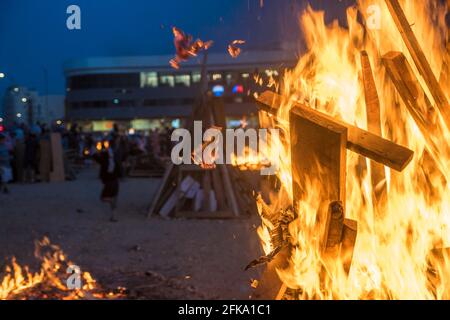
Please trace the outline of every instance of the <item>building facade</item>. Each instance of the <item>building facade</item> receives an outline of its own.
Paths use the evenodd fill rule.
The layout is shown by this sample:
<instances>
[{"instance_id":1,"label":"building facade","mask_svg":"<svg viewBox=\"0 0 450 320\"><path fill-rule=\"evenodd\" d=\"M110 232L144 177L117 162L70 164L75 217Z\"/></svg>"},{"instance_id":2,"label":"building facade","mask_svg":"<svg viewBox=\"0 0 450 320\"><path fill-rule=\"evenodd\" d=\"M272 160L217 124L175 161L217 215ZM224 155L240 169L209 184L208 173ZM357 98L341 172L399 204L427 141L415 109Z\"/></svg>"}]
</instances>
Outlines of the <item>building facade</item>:
<instances>
[{"instance_id":1,"label":"building facade","mask_svg":"<svg viewBox=\"0 0 450 320\"><path fill-rule=\"evenodd\" d=\"M114 122L121 122L130 128L139 129L151 129L155 122L162 120L170 121L188 118L191 114L195 99L199 96L203 54L184 63L177 71L168 64L172 56L93 58L69 61L64 66L67 87L66 100L66 120L72 123L76 122L94 131L108 130ZM255 76L263 78L276 77L286 68L292 67L296 62L283 51L273 51L253 52L243 52L236 60L228 55L209 53L207 61L208 87L212 94L224 98L226 116L232 119L255 115L257 110L251 93L256 85Z\"/></svg>"},{"instance_id":2,"label":"building facade","mask_svg":"<svg viewBox=\"0 0 450 320\"><path fill-rule=\"evenodd\" d=\"M49 124L53 122L64 118L64 106L65 97L62 95L50 95L42 96L35 90L20 86L10 86L5 93L3 103L3 122L7 125L15 123L36 124L37 122Z\"/></svg>"}]
</instances>

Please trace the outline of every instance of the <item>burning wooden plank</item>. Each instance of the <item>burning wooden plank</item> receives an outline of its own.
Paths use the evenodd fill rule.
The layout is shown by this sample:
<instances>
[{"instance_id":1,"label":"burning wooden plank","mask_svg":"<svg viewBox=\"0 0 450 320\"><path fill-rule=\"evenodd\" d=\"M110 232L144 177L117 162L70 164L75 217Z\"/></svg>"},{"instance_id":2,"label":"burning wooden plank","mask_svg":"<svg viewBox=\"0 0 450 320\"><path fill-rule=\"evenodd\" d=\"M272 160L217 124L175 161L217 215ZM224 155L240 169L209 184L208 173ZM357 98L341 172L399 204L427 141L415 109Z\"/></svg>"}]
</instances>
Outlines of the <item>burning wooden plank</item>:
<instances>
[{"instance_id":1,"label":"burning wooden plank","mask_svg":"<svg viewBox=\"0 0 450 320\"><path fill-rule=\"evenodd\" d=\"M445 87L445 85L449 86L448 85L450 81L450 38L449 38L446 49L446 55L445 55L443 64L439 81L441 86L441 87Z\"/></svg>"},{"instance_id":2,"label":"burning wooden plank","mask_svg":"<svg viewBox=\"0 0 450 320\"><path fill-rule=\"evenodd\" d=\"M340 258L343 264L344 269L348 274L350 271L353 258L354 249L356 242L357 237L358 227L357 221L351 220L349 219L345 219L344 224L340 254Z\"/></svg>"},{"instance_id":3,"label":"burning wooden plank","mask_svg":"<svg viewBox=\"0 0 450 320\"><path fill-rule=\"evenodd\" d=\"M330 204L328 212L326 227L326 233L324 239L324 243L325 251L332 249L339 245L341 243L344 224L345 215L344 208L342 202L338 201L335 201Z\"/></svg>"},{"instance_id":4,"label":"burning wooden plank","mask_svg":"<svg viewBox=\"0 0 450 320\"><path fill-rule=\"evenodd\" d=\"M343 205L340 201L335 201L330 204L328 212L326 230L326 236L323 243L324 243L323 256L325 264L328 269L336 267L336 260L340 261L344 270L348 274L350 271L353 258L353 254L357 236L357 222L349 219L345 219L345 213Z\"/></svg>"},{"instance_id":5,"label":"burning wooden plank","mask_svg":"<svg viewBox=\"0 0 450 320\"><path fill-rule=\"evenodd\" d=\"M347 149L357 153L400 172L404 170L411 161L414 155L413 151L357 127L335 119L309 107L297 101L292 108L298 113L308 115L312 117L324 117L333 123L347 128L348 132ZM276 115L283 101L282 97L270 91L266 91L257 98L258 105L261 109L274 115Z\"/></svg>"},{"instance_id":6,"label":"burning wooden plank","mask_svg":"<svg viewBox=\"0 0 450 320\"><path fill-rule=\"evenodd\" d=\"M316 224L313 232L322 235L324 264L330 269L336 267L340 252L344 229L346 190L347 147L347 128L320 114L314 114L299 112L297 108L293 108L290 113L291 152L294 204L295 208L299 207L298 202L309 198L312 188L315 194L319 195L317 206ZM345 270L349 270L352 255L346 254L345 260ZM346 249L341 251L347 252L350 250Z\"/></svg>"},{"instance_id":7,"label":"burning wooden plank","mask_svg":"<svg viewBox=\"0 0 450 320\"><path fill-rule=\"evenodd\" d=\"M361 55L361 61L366 108L368 127L368 131L382 137L380 103L378 94L372 71L370 60L366 51L363 51ZM370 164L371 170L371 178L376 204L383 206L387 199L386 179L384 166L372 160Z\"/></svg>"},{"instance_id":8,"label":"burning wooden plank","mask_svg":"<svg viewBox=\"0 0 450 320\"><path fill-rule=\"evenodd\" d=\"M440 155L448 155L450 152L448 145L440 143L440 139L444 136L445 128L439 125L439 120L437 117L437 110L434 109L425 93L421 87L414 73L405 56L400 52L390 52L383 57L383 63L386 68L389 75L394 84L406 107L427 142L426 146L434 160L439 167L442 174L447 175L446 165L442 164Z\"/></svg>"},{"instance_id":9,"label":"burning wooden plank","mask_svg":"<svg viewBox=\"0 0 450 320\"><path fill-rule=\"evenodd\" d=\"M424 79L443 118L447 128L450 128L450 112L449 103L446 96L439 83L422 49L398 1L399 0L386 0L387 5L395 23L409 51L420 74Z\"/></svg>"},{"instance_id":10,"label":"burning wooden plank","mask_svg":"<svg viewBox=\"0 0 450 320\"><path fill-rule=\"evenodd\" d=\"M301 113L295 108L290 111L290 137L294 200L294 209L300 201L307 198L313 187L315 193L320 195L314 231L322 234L325 241L325 246L332 243L340 243L343 227L345 195L345 189L347 150L347 128L321 114ZM288 266L289 257L291 246L285 244L287 229L275 227L271 230L281 233L271 239L274 250L265 260L269 261L253 297L255 299L281 299L287 287L282 282L278 275L277 270L284 269ZM329 204L334 201L339 201L339 211L341 215L336 219L330 219ZM339 220L343 220L339 231ZM334 226L329 232L330 225ZM264 215L271 216L269 212Z\"/></svg>"},{"instance_id":11,"label":"burning wooden plank","mask_svg":"<svg viewBox=\"0 0 450 320\"><path fill-rule=\"evenodd\" d=\"M296 203L302 199L306 199L312 188L314 188L316 193L320 195L318 224L326 224L326 214L329 204L334 201L341 201L345 209L345 203L346 155L347 135L348 131L346 127L339 124L320 114L300 112L300 108L293 108L290 113L291 153L292 174L293 178L294 208L297 208Z\"/></svg>"}]
</instances>

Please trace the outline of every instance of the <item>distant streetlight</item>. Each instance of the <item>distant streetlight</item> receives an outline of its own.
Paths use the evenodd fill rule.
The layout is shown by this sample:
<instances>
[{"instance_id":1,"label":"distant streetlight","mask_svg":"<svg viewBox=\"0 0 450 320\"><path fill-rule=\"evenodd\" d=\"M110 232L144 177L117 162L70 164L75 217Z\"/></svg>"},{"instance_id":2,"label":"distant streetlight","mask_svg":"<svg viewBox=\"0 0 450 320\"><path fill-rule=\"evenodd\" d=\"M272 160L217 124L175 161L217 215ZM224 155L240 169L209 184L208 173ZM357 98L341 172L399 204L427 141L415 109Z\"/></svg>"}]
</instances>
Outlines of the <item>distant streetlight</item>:
<instances>
[{"instance_id":1,"label":"distant streetlight","mask_svg":"<svg viewBox=\"0 0 450 320\"><path fill-rule=\"evenodd\" d=\"M6 75L4 74L6 73L0 72L0 78L5 78Z\"/></svg>"},{"instance_id":2,"label":"distant streetlight","mask_svg":"<svg viewBox=\"0 0 450 320\"><path fill-rule=\"evenodd\" d=\"M17 113L16 117L17 115L17 118L21 118L22 116L22 114L21 113Z\"/></svg>"},{"instance_id":3,"label":"distant streetlight","mask_svg":"<svg viewBox=\"0 0 450 320\"><path fill-rule=\"evenodd\" d=\"M4 119L0 117L0 122L1 124L4 120Z\"/></svg>"},{"instance_id":4,"label":"distant streetlight","mask_svg":"<svg viewBox=\"0 0 450 320\"><path fill-rule=\"evenodd\" d=\"M14 87L16 88L13 88L13 91L17 93L19 92L19 88L18 87Z\"/></svg>"},{"instance_id":5,"label":"distant streetlight","mask_svg":"<svg viewBox=\"0 0 450 320\"><path fill-rule=\"evenodd\" d=\"M27 103L28 101L28 99L24 97L20 100L24 103Z\"/></svg>"}]
</instances>

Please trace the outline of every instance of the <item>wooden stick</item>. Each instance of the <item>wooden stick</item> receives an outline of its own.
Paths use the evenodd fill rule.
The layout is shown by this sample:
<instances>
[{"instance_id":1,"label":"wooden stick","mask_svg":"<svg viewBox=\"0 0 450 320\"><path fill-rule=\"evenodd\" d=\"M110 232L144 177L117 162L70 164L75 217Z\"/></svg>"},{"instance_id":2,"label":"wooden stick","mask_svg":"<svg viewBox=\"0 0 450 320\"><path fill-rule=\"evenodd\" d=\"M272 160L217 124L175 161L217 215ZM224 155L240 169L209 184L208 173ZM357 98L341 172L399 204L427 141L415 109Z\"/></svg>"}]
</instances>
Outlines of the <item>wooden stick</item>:
<instances>
[{"instance_id":1,"label":"wooden stick","mask_svg":"<svg viewBox=\"0 0 450 320\"><path fill-rule=\"evenodd\" d=\"M333 123L348 128L348 136L347 149L369 158L400 172L404 170L413 158L414 152L408 149L357 127L335 119L332 117L304 105L296 101L294 108L297 113L306 115L310 117L324 117ZM277 115L279 108L282 104L282 97L270 91L266 91L257 98L258 105L261 109L274 115Z\"/></svg>"},{"instance_id":2,"label":"wooden stick","mask_svg":"<svg viewBox=\"0 0 450 320\"><path fill-rule=\"evenodd\" d=\"M350 271L353 257L354 249L356 242L358 230L358 225L356 221L345 218L343 231L342 236L341 253L340 253L343 264L344 269L348 274Z\"/></svg>"},{"instance_id":3,"label":"wooden stick","mask_svg":"<svg viewBox=\"0 0 450 320\"><path fill-rule=\"evenodd\" d=\"M329 249L333 249L341 243L344 224L344 219L345 217L343 204L339 201L335 201L330 204L328 212L326 232L324 243L325 250Z\"/></svg>"},{"instance_id":4,"label":"wooden stick","mask_svg":"<svg viewBox=\"0 0 450 320\"><path fill-rule=\"evenodd\" d=\"M450 83L450 39L449 39L447 44L445 57L444 58L443 64L439 81L441 86L445 88L445 87L450 88L449 81Z\"/></svg>"},{"instance_id":5,"label":"wooden stick","mask_svg":"<svg viewBox=\"0 0 450 320\"><path fill-rule=\"evenodd\" d=\"M158 190L152 201L150 208L149 208L147 217L150 218L150 217L157 212L155 212L160 201L160 199L165 190L167 185L168 185L170 179L173 175L172 174L174 170L174 164L170 163L166 169L165 173Z\"/></svg>"},{"instance_id":6,"label":"wooden stick","mask_svg":"<svg viewBox=\"0 0 450 320\"><path fill-rule=\"evenodd\" d=\"M449 103L444 92L440 86L438 81L432 70L430 65L426 58L426 57L398 1L399 0L386 0L387 5L395 23L410 53L419 72L425 81L446 124L447 128L450 128L450 112Z\"/></svg>"},{"instance_id":7,"label":"wooden stick","mask_svg":"<svg viewBox=\"0 0 450 320\"><path fill-rule=\"evenodd\" d=\"M361 52L361 58L363 81L365 96L366 108L368 127L368 131L382 137L380 103L376 86L373 75L369 57L366 51ZM385 170L384 166L376 162L372 161L370 163L372 188L375 201L377 206L380 206L380 212L384 211L382 208L387 199L387 192Z\"/></svg>"},{"instance_id":8,"label":"wooden stick","mask_svg":"<svg viewBox=\"0 0 450 320\"><path fill-rule=\"evenodd\" d=\"M421 132L427 142L426 147L435 161L443 175L448 179L448 175L446 167L441 161L442 155L446 156L450 155L450 149L447 143L441 143L441 140L444 136L445 128L441 128L439 120L436 117L436 110L434 109L420 85L403 53L399 52L390 52L381 58L388 73L403 101L408 111L414 120Z\"/></svg>"}]
</instances>

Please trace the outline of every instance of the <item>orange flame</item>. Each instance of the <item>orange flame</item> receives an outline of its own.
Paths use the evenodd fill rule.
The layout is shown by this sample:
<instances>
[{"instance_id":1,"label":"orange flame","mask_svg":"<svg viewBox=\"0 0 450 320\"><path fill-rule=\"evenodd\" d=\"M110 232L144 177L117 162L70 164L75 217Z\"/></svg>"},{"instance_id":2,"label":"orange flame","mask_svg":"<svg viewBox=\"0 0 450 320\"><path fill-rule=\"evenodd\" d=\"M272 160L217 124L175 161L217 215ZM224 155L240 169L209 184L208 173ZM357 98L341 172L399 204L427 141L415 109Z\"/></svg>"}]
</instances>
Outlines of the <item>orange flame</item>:
<instances>
[{"instance_id":1,"label":"orange flame","mask_svg":"<svg viewBox=\"0 0 450 320\"><path fill-rule=\"evenodd\" d=\"M430 159L424 138L398 96L381 63L381 56L391 50L404 52L411 65L414 64L383 0L359 0L357 6L348 8L347 13L348 28L340 27L336 21L329 25L325 25L324 12L315 11L309 7L302 13L300 21L309 51L298 62L296 68L285 72L280 88L283 100L278 116L278 122L267 116L263 116L261 126L266 127L280 126L284 137L289 137L289 112L295 100L361 128L367 128L364 94L361 78L360 52L364 50L369 53L381 102L381 120L384 137L415 150L415 159L403 173L397 173L385 168L388 194L388 202L381 218L374 203L369 161L363 161L368 170L360 170L361 158L357 155L349 152L347 162L347 182L346 217L359 221L358 235L351 271L349 275L336 262L336 267L328 268L321 254L321 246L314 231L320 195L314 190L320 190L320 180L303 181L311 192L300 200L300 206L296 208L299 218L290 225L290 234L293 247L289 268L278 271L280 278L290 288L299 290L301 299L441 299L450 298L448 257L441 259L440 267L434 269L437 276L430 282L430 255L433 249L450 247L450 186L445 177L450 169L450 154L440 153L439 160L446 172L440 172ZM446 10L436 1L400 1L404 10L435 74L439 77L446 54L443 38L448 33L444 18ZM277 175L283 187L281 192L271 195L271 206L274 211L293 202L289 138L282 138L283 143L273 148L268 157L277 157L280 169ZM381 28L377 30L367 30L358 22L357 15L360 11L365 18L369 18L368 8L375 5L380 9ZM259 232L266 253L270 248L270 226L264 220ZM437 137L442 144L448 144L450 133L446 128L442 137ZM450 98L450 83L443 83L443 89ZM329 281L320 278L325 266ZM414 70L424 89L426 87L415 68Z\"/></svg>"}]
</instances>

